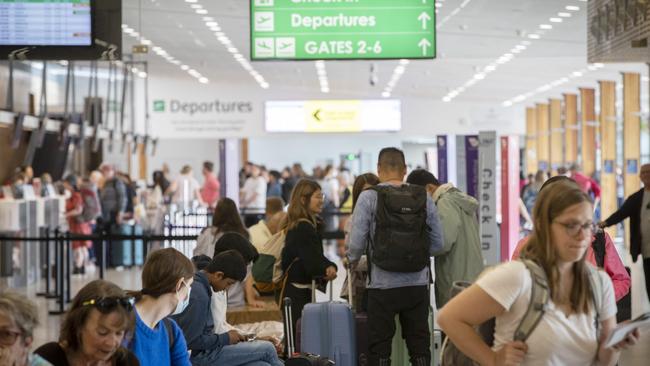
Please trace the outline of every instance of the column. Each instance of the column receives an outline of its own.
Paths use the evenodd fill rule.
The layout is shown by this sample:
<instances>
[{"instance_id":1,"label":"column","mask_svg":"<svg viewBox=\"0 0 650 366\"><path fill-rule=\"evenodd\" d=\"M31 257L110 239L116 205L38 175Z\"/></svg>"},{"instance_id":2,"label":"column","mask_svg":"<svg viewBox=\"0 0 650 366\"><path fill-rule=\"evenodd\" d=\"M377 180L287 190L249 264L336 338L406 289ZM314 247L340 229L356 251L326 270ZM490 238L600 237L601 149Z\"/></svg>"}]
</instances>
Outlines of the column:
<instances>
[{"instance_id":1,"label":"column","mask_svg":"<svg viewBox=\"0 0 650 366\"><path fill-rule=\"evenodd\" d=\"M537 133L536 114L536 110L534 107L526 108L526 143L525 147L526 155L525 153L526 165L526 174L536 174L538 164L537 159Z\"/></svg>"},{"instance_id":2,"label":"column","mask_svg":"<svg viewBox=\"0 0 650 366\"><path fill-rule=\"evenodd\" d=\"M537 135L537 147L538 169L548 171L550 167L550 162L549 139L550 135L549 116L549 104L537 104L536 109Z\"/></svg>"},{"instance_id":3,"label":"column","mask_svg":"<svg viewBox=\"0 0 650 366\"><path fill-rule=\"evenodd\" d=\"M578 156L578 136L579 126L577 122L577 94L564 94L564 126L565 140L564 163L568 166L577 162Z\"/></svg>"},{"instance_id":4,"label":"column","mask_svg":"<svg viewBox=\"0 0 650 366\"><path fill-rule=\"evenodd\" d=\"M564 159L563 155L564 147L564 130L562 124L562 101L559 99L550 99L550 111L549 115L550 121L550 154L551 170L555 173L559 167L564 164Z\"/></svg>"},{"instance_id":5,"label":"column","mask_svg":"<svg viewBox=\"0 0 650 366\"><path fill-rule=\"evenodd\" d=\"M616 173L615 169L616 161L616 83L612 81L600 81L600 120L602 163L601 168L601 185L602 191L601 212L603 217L606 217L617 210L616 185ZM614 237L616 233L616 227L611 227L608 231Z\"/></svg>"},{"instance_id":6,"label":"column","mask_svg":"<svg viewBox=\"0 0 650 366\"><path fill-rule=\"evenodd\" d=\"M595 113L595 90L591 88L580 88L581 118L580 118L582 129L579 159L583 172L587 175L592 175L596 170L596 129L597 123Z\"/></svg>"}]
</instances>

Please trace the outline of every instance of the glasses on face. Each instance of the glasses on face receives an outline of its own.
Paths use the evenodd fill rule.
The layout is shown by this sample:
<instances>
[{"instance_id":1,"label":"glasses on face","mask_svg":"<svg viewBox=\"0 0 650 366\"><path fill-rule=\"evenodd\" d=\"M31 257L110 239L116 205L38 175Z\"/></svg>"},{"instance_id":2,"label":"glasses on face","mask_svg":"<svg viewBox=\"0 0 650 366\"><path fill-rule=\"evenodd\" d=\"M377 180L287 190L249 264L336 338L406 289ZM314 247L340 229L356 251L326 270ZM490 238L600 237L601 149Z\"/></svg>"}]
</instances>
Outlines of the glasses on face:
<instances>
[{"instance_id":1,"label":"glasses on face","mask_svg":"<svg viewBox=\"0 0 650 366\"><path fill-rule=\"evenodd\" d=\"M573 237L578 235L582 230L586 235L590 236L594 233L599 229L597 225L592 222L584 223L586 224L572 223L567 223L555 222L563 227L568 235Z\"/></svg>"},{"instance_id":2,"label":"glasses on face","mask_svg":"<svg viewBox=\"0 0 650 366\"><path fill-rule=\"evenodd\" d=\"M130 311L132 310L135 302L135 298L131 297L107 297L105 298L93 299L83 302L81 306L93 306L103 313L108 313L114 310L118 306L122 306L125 310Z\"/></svg>"},{"instance_id":3,"label":"glasses on face","mask_svg":"<svg viewBox=\"0 0 650 366\"><path fill-rule=\"evenodd\" d=\"M23 333L17 332L16 332L6 329L0 329L0 345L6 346L10 346L14 345L17 339Z\"/></svg>"}]
</instances>

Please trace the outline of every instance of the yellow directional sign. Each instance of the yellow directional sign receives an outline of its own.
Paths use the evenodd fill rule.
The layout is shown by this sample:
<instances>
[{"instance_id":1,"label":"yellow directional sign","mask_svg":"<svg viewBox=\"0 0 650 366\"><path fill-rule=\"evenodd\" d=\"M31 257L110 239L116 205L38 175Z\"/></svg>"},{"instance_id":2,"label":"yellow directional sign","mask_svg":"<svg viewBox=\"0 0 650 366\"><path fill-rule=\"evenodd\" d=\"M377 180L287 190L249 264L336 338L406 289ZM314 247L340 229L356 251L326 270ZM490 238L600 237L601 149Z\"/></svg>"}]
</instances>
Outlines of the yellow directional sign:
<instances>
[{"instance_id":1,"label":"yellow directional sign","mask_svg":"<svg viewBox=\"0 0 650 366\"><path fill-rule=\"evenodd\" d=\"M306 132L322 132L326 131L345 132L354 132L361 131L360 114L360 101L334 101L308 101L305 105L304 110L307 123Z\"/></svg>"}]
</instances>

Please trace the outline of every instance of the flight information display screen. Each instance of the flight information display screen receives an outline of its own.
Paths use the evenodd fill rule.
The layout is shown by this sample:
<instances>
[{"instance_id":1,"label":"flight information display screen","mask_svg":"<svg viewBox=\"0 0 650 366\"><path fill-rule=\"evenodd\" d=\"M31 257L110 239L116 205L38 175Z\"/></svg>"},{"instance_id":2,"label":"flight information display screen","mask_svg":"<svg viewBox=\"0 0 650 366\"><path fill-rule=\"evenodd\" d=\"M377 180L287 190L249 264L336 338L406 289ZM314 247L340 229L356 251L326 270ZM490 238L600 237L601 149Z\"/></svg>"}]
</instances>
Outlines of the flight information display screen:
<instances>
[{"instance_id":1,"label":"flight information display screen","mask_svg":"<svg viewBox=\"0 0 650 366\"><path fill-rule=\"evenodd\" d=\"M92 21L91 0L0 0L0 46L92 46Z\"/></svg>"}]
</instances>

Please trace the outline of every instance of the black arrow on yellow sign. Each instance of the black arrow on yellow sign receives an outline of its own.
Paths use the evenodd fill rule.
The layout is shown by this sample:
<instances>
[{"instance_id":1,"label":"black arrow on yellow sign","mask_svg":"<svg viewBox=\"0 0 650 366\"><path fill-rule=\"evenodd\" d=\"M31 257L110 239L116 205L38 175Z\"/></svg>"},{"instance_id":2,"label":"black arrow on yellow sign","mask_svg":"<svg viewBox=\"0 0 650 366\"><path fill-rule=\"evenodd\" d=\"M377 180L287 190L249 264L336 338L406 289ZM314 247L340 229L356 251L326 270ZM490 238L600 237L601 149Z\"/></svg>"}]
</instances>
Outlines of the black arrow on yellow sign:
<instances>
[{"instance_id":1,"label":"black arrow on yellow sign","mask_svg":"<svg viewBox=\"0 0 650 366\"><path fill-rule=\"evenodd\" d=\"M320 116L319 115L321 111L321 109L317 109L319 110L316 110L313 114L314 119L318 121L319 122L321 122Z\"/></svg>"}]
</instances>

